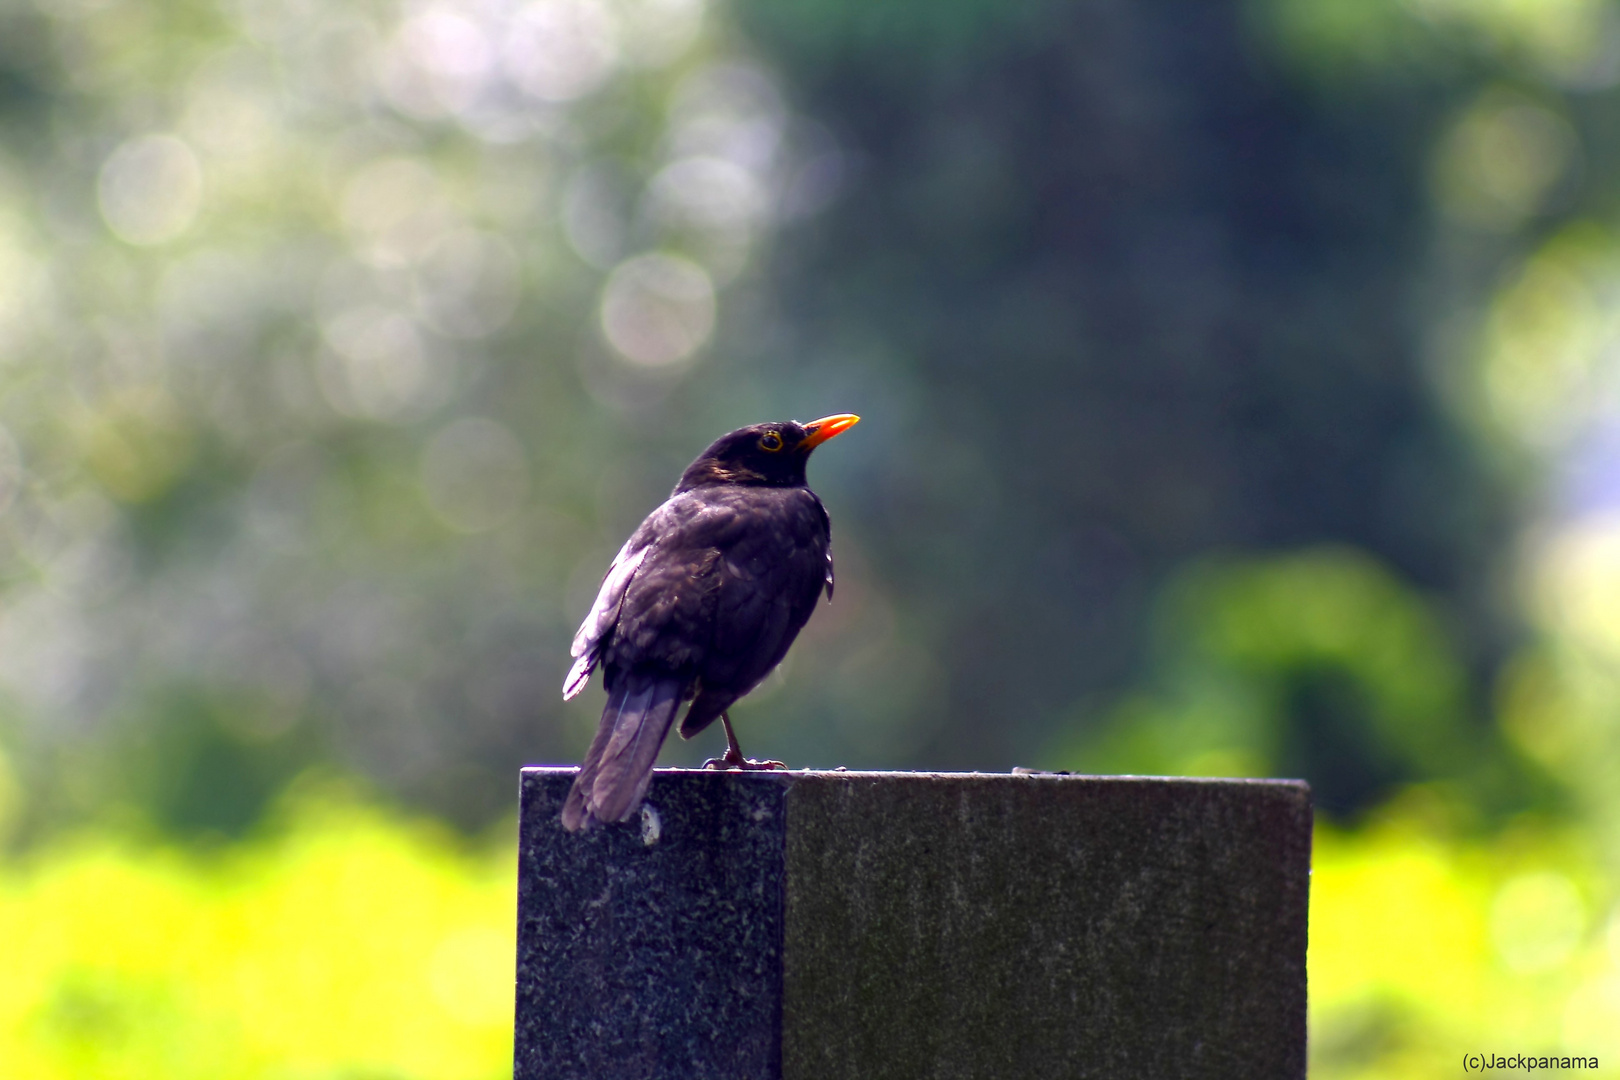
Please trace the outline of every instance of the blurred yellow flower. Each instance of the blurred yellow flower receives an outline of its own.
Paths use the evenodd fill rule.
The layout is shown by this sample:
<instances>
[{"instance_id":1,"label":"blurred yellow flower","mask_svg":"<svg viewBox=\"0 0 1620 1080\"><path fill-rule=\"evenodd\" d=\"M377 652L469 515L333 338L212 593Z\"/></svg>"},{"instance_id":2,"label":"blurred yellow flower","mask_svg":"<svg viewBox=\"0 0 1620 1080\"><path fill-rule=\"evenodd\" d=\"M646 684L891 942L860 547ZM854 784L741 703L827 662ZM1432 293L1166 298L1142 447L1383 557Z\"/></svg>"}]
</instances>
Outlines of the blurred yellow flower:
<instances>
[{"instance_id":1,"label":"blurred yellow flower","mask_svg":"<svg viewBox=\"0 0 1620 1080\"><path fill-rule=\"evenodd\" d=\"M7 928L6 978L0 981L0 1056L10 1080L80 1077L248 1078L361 1073L452 1080L509 1074L515 943L515 858L509 849L470 854L439 826L395 816L352 799L305 795L293 802L280 833L203 857L98 831L62 841L0 870L0 924Z\"/></svg>"}]
</instances>

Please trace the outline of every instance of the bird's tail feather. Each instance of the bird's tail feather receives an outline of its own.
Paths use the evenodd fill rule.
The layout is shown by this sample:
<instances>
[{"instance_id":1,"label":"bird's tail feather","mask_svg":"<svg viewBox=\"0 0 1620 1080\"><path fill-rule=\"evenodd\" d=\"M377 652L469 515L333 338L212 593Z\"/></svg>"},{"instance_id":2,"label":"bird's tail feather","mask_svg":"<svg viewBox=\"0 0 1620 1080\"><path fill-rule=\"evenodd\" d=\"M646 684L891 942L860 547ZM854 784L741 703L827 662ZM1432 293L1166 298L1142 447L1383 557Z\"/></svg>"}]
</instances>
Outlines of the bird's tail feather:
<instances>
[{"instance_id":1,"label":"bird's tail feather","mask_svg":"<svg viewBox=\"0 0 1620 1080\"><path fill-rule=\"evenodd\" d=\"M660 748L679 708L685 687L683 681L658 674L629 673L610 693L597 733L561 811L564 827L572 831L601 822L623 821L638 809L648 787Z\"/></svg>"}]
</instances>

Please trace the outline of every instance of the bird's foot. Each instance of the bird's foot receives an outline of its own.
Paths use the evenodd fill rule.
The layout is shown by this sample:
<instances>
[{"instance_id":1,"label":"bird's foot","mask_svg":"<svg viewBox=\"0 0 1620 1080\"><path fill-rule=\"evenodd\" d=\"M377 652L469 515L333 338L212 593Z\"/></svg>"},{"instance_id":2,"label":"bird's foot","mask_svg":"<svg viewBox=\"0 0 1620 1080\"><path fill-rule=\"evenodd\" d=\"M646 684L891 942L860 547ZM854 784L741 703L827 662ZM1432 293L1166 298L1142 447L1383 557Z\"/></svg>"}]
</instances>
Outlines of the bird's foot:
<instances>
[{"instance_id":1,"label":"bird's foot","mask_svg":"<svg viewBox=\"0 0 1620 1080\"><path fill-rule=\"evenodd\" d=\"M787 770L788 766L783 762L771 760L761 761L745 758L738 754L734 756L729 752L721 757L708 759L703 765L704 769L720 771L734 770L747 771L762 771Z\"/></svg>"}]
</instances>

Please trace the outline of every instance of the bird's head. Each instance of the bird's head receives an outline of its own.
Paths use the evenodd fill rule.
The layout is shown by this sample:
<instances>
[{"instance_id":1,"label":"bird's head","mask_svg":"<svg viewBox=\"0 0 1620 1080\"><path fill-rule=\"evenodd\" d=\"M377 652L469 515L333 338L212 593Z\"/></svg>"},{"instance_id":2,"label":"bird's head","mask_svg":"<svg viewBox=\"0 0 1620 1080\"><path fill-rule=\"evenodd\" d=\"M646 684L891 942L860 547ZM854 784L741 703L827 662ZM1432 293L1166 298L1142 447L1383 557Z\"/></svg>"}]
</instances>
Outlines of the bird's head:
<instances>
[{"instance_id":1,"label":"bird's head","mask_svg":"<svg viewBox=\"0 0 1620 1080\"><path fill-rule=\"evenodd\" d=\"M676 490L683 491L709 484L744 484L770 486L794 486L806 483L806 463L812 449L856 424L860 418L852 414L835 414L803 424L793 421L761 423L739 429L719 438L684 471Z\"/></svg>"}]
</instances>

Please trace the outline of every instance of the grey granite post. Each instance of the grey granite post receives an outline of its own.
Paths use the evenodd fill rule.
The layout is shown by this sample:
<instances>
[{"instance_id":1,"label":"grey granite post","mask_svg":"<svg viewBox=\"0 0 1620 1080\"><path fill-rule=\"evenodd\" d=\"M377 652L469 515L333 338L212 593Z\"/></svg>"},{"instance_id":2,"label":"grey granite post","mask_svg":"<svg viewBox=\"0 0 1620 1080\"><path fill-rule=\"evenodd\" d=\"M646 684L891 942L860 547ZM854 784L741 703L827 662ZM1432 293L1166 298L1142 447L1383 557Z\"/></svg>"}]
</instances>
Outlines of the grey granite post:
<instances>
[{"instance_id":1,"label":"grey granite post","mask_svg":"<svg viewBox=\"0 0 1620 1080\"><path fill-rule=\"evenodd\" d=\"M1046 774L736 773L660 770L639 819L584 834L565 833L557 818L574 769L529 768L522 775L515 1076L604 1080L882 1080L886 1078L1296 1078L1305 1076L1306 925L1311 819L1309 790L1299 782L1104 778Z\"/></svg>"}]
</instances>

